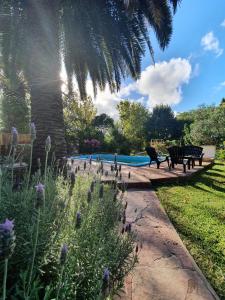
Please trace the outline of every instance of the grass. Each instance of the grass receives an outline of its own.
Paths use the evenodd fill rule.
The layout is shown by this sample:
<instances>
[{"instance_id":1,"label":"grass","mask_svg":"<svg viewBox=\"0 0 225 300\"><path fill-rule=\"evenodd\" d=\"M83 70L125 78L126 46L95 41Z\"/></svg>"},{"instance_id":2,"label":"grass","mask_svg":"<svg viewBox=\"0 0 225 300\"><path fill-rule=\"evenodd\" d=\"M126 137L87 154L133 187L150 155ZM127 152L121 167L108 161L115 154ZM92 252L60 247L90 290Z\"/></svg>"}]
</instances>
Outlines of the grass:
<instances>
[{"instance_id":1,"label":"grass","mask_svg":"<svg viewBox=\"0 0 225 300\"><path fill-rule=\"evenodd\" d=\"M214 288L220 298L225 299L225 212L225 163L220 162L216 162L213 168L195 176L186 184L161 185L156 187L157 194L160 200L181 237L183 241L198 265Z\"/></svg>"}]
</instances>

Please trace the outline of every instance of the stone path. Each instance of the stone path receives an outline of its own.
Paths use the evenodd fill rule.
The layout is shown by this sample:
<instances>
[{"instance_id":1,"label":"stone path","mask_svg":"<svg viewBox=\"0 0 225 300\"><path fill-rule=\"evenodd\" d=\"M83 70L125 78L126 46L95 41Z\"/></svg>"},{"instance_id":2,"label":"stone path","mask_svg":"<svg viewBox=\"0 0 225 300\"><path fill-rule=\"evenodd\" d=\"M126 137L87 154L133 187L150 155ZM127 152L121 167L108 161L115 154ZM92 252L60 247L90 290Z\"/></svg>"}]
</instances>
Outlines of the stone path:
<instances>
[{"instance_id":1,"label":"stone path","mask_svg":"<svg viewBox=\"0 0 225 300\"><path fill-rule=\"evenodd\" d=\"M175 229L168 218L155 193L151 190L142 190L130 189L127 193L125 199L128 203L127 212L127 221L132 223L132 228L136 231L139 245L139 262L132 274L126 280L125 289L117 299L126 300L211 300L219 299L218 297L192 258L179 237Z\"/></svg>"}]
</instances>

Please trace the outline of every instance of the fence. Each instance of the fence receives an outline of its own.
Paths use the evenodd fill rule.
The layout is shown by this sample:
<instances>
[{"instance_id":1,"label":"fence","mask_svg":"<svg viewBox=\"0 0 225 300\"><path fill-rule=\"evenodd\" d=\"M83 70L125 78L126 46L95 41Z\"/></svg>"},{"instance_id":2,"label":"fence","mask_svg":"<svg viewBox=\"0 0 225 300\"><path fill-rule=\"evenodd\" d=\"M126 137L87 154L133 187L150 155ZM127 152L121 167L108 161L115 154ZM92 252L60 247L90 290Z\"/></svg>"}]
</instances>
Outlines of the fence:
<instances>
[{"instance_id":1,"label":"fence","mask_svg":"<svg viewBox=\"0 0 225 300\"><path fill-rule=\"evenodd\" d=\"M0 146L7 146L11 144L11 134L9 133L0 133ZM19 134L18 139L18 144L30 144L31 142L31 138L30 134Z\"/></svg>"}]
</instances>

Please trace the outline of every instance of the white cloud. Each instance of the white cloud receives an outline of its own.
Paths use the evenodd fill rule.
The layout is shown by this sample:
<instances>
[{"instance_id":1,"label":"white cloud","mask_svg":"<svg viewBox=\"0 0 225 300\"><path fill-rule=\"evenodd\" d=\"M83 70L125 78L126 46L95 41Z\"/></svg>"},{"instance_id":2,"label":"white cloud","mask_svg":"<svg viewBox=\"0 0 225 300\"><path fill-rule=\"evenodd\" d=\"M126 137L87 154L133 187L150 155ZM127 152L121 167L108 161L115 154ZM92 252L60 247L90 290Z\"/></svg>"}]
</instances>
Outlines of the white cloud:
<instances>
[{"instance_id":1,"label":"white cloud","mask_svg":"<svg viewBox=\"0 0 225 300\"><path fill-rule=\"evenodd\" d=\"M224 20L221 24L222 27L225 27L225 18Z\"/></svg>"},{"instance_id":2,"label":"white cloud","mask_svg":"<svg viewBox=\"0 0 225 300\"><path fill-rule=\"evenodd\" d=\"M163 104L174 105L179 103L182 99L182 85L188 83L191 77L192 68L188 59L174 58L169 61L163 61L147 67L144 71L142 71L140 79L136 82L123 86L119 92L111 94L108 87L103 91L98 91L97 95L94 101L99 113L103 113L104 112L115 118L118 118L118 113L115 106L123 99L127 98L132 101L136 101L140 102L151 108L158 104ZM87 91L93 98L93 91L90 79L87 84ZM138 99L132 100L132 91L139 95ZM197 77L197 71L195 75Z\"/></svg>"},{"instance_id":3,"label":"white cloud","mask_svg":"<svg viewBox=\"0 0 225 300\"><path fill-rule=\"evenodd\" d=\"M222 87L225 87L225 81L220 84Z\"/></svg>"},{"instance_id":4,"label":"white cloud","mask_svg":"<svg viewBox=\"0 0 225 300\"><path fill-rule=\"evenodd\" d=\"M87 92L93 99L93 101L95 105L97 108L98 114L105 113L106 113L115 119L119 118L118 117L118 113L116 107L119 102L120 102L121 98L120 98L118 93L113 93L112 95L108 86L107 86L104 91L102 91L98 90L98 92L96 98L94 98L93 89L91 80L88 80L87 83Z\"/></svg>"},{"instance_id":5,"label":"white cloud","mask_svg":"<svg viewBox=\"0 0 225 300\"><path fill-rule=\"evenodd\" d=\"M178 58L174 58L169 61L164 61L148 67L142 72L140 80L137 81L136 85L139 93L148 97L148 106L150 107L154 106L158 104L166 104L171 105L178 104L182 99L182 85L189 82L190 77L192 69L191 65L187 59Z\"/></svg>"},{"instance_id":6,"label":"white cloud","mask_svg":"<svg viewBox=\"0 0 225 300\"><path fill-rule=\"evenodd\" d=\"M200 64L198 63L196 63L193 68L193 71L191 77L193 78L199 76L200 72Z\"/></svg>"},{"instance_id":7,"label":"white cloud","mask_svg":"<svg viewBox=\"0 0 225 300\"><path fill-rule=\"evenodd\" d=\"M218 38L214 35L213 31L211 31L206 34L206 35L202 37L201 41L201 45L202 45L204 50L207 51L211 51L215 53L218 58L223 53L223 49L221 47L220 49L220 44Z\"/></svg>"}]
</instances>

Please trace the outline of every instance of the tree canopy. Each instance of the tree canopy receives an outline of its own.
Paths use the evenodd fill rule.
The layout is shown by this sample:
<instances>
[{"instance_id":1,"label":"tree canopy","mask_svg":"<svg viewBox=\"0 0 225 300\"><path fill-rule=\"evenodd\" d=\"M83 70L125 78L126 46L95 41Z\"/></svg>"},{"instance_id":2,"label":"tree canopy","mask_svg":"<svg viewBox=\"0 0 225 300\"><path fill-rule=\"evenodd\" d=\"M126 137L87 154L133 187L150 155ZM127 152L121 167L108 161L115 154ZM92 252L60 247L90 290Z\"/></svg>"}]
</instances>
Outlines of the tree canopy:
<instances>
[{"instance_id":1,"label":"tree canopy","mask_svg":"<svg viewBox=\"0 0 225 300\"><path fill-rule=\"evenodd\" d=\"M114 122L113 118L112 118L108 115L104 113L101 114L96 116L93 121L93 126L97 127L98 129L104 131L102 132L106 132L109 128L113 128L114 126Z\"/></svg>"},{"instance_id":2,"label":"tree canopy","mask_svg":"<svg viewBox=\"0 0 225 300\"><path fill-rule=\"evenodd\" d=\"M57 36L61 38L61 48L71 88L72 76L76 77L82 98L87 94L85 85L88 73L92 80L95 93L98 85L102 90L107 82L112 92L120 87L121 79L129 74L135 79L139 77L141 69L141 58L145 52L145 44L153 56L153 51L149 37L149 28L155 31L160 46L163 50L169 43L172 32L172 19L171 4L175 12L179 0L149 0L135 1L131 0L109 1L93 1L85 0L61 1L55 0L47 1L39 0L25 1L5 0L0 3L0 13L3 24L0 28L5 70L11 74L22 69L28 77L32 76L33 63L29 61L31 45L36 37L31 34L32 25L38 26L43 39L50 40L49 51L54 49L55 43L55 30L57 30ZM48 66L47 55L42 51L38 55L42 55L43 65ZM55 27L53 31L51 21L54 17ZM34 21L33 16L39 19ZM46 28L41 33L42 27Z\"/></svg>"},{"instance_id":3,"label":"tree canopy","mask_svg":"<svg viewBox=\"0 0 225 300\"><path fill-rule=\"evenodd\" d=\"M14 0L5 0L0 2L0 44L2 56L2 64L5 75L10 81L22 74L31 100L31 121L36 123L38 134L34 146L34 155L44 158L45 148L45 140L48 134L52 136L52 149L58 157L65 155L66 147L64 129L62 97L60 74L62 58L64 62L68 78L68 87L71 94L73 87L73 78L76 78L81 98L86 99L86 84L87 78L91 79L95 94L98 87L102 90L108 85L112 93L119 89L123 78L130 76L135 79L139 78L141 71L141 61L147 46L153 58L153 49L151 44L149 32L154 31L160 47L164 49L169 43L172 33L172 16L180 0L113 0L109 1L71 0L32 0L28 1Z\"/></svg>"},{"instance_id":4,"label":"tree canopy","mask_svg":"<svg viewBox=\"0 0 225 300\"><path fill-rule=\"evenodd\" d=\"M221 143L225 140L225 106L203 106L198 109L190 112L193 118L193 122L189 125L187 124L184 129L185 136L184 137L186 143L191 143L199 145L208 144L213 144L217 145Z\"/></svg>"},{"instance_id":5,"label":"tree canopy","mask_svg":"<svg viewBox=\"0 0 225 300\"><path fill-rule=\"evenodd\" d=\"M132 147L140 150L146 140L147 136L147 123L149 116L149 111L141 104L137 102L131 102L127 100L124 100L119 103L117 107L119 112L120 121L121 129L124 135L131 144L132 142Z\"/></svg>"},{"instance_id":6,"label":"tree canopy","mask_svg":"<svg viewBox=\"0 0 225 300\"><path fill-rule=\"evenodd\" d=\"M148 126L148 135L149 139L175 139L180 137L182 130L182 124L176 119L173 111L170 106L161 104L163 105L158 105L154 107L150 119L149 117Z\"/></svg>"}]
</instances>

